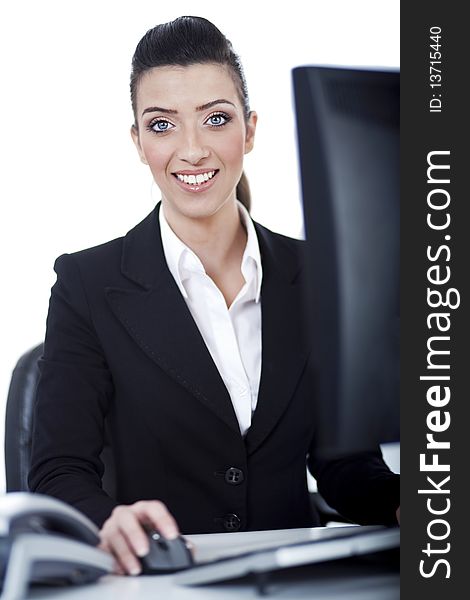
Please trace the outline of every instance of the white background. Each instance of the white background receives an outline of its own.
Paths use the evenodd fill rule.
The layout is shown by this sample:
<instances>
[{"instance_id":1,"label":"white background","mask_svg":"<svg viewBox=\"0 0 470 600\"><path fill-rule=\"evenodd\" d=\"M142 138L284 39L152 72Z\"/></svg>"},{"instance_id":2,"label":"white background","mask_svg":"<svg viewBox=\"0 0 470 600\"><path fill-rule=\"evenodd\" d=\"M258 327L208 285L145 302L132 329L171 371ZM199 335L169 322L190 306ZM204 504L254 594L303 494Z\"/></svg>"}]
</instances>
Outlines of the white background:
<instances>
[{"instance_id":1,"label":"white background","mask_svg":"<svg viewBox=\"0 0 470 600\"><path fill-rule=\"evenodd\" d=\"M150 212L159 196L144 165L138 159L128 131L132 120L128 86L131 58L136 44L148 28L184 14L203 16L214 22L231 40L244 65L252 108L258 112L259 120L255 149L247 158L246 169L253 195L252 217L274 230L295 237L303 236L291 85L291 68L304 64L389 67L399 66L399 0L321 0L278 2L247 0L220 2L204 0L158 2L154 0L82 0L78 2L59 0L3 0L0 10L1 122L0 150L1 282L0 436L3 440L3 412L12 369L22 353L43 339L50 288L55 279L52 266L58 255L94 245L124 234ZM3 458L0 462L0 490L4 487Z\"/></svg>"}]
</instances>

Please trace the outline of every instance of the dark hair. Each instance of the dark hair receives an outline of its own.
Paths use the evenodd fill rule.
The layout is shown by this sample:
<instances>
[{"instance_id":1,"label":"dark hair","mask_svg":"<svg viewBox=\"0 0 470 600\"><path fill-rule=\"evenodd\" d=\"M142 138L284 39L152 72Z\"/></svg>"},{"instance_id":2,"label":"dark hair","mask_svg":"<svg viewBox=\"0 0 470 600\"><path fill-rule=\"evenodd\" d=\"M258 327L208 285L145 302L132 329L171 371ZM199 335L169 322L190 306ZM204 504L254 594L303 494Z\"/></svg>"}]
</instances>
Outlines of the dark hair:
<instances>
[{"instance_id":1,"label":"dark hair","mask_svg":"<svg viewBox=\"0 0 470 600\"><path fill-rule=\"evenodd\" d=\"M183 16L170 22L157 25L146 33L137 45L132 61L132 67L130 83L131 99L135 122L137 128L137 110L136 101L138 85L146 72L156 67L175 65L186 66L197 64L213 63L228 66L238 92L244 111L245 120L249 118L250 110L246 82L241 63L234 51L231 43L213 23L201 17ZM251 194L246 176L243 172L237 187L237 197L249 211L251 204Z\"/></svg>"}]
</instances>

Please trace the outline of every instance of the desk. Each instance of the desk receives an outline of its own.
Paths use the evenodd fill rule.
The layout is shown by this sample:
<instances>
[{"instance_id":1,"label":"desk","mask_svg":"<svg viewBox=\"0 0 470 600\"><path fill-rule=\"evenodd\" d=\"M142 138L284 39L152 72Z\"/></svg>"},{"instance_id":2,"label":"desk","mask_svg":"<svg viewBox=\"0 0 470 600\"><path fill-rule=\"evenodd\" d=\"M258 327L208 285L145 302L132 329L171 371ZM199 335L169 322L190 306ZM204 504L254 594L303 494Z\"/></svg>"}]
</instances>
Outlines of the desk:
<instances>
[{"instance_id":1,"label":"desk","mask_svg":"<svg viewBox=\"0 0 470 600\"><path fill-rule=\"evenodd\" d=\"M399 588L398 549L372 555L336 560L280 570L270 574L266 587L267 599L287 598L291 600L311 598L318 600L399 600ZM27 598L31 600L45 599L56 600L147 600L223 600L232 598L257 599L263 598L257 592L255 577L251 575L243 578L198 586L186 586L176 583L173 575L123 577L110 575L101 578L96 584L68 588L36 587L30 589ZM227 553L227 547L236 547L237 543L250 544L256 538L264 543L279 532L247 532L235 534L216 534L205 536L187 536L203 554L220 553L220 547ZM315 536L315 528L281 532L284 539L300 534ZM231 544L227 544L227 539L233 540Z\"/></svg>"},{"instance_id":2,"label":"desk","mask_svg":"<svg viewBox=\"0 0 470 600\"><path fill-rule=\"evenodd\" d=\"M195 587L187 587L173 584L171 576L151 576L129 577L108 576L101 578L97 584L73 588L34 588L26 598L33 600L122 600L222 600L236 598L245 600L265 598L295 600L299 599L332 600L399 600L399 576L396 571L372 568L355 564L346 565L343 561L339 566L331 563L306 567L275 573L267 587L268 596L262 597L258 595L252 578Z\"/></svg>"}]
</instances>

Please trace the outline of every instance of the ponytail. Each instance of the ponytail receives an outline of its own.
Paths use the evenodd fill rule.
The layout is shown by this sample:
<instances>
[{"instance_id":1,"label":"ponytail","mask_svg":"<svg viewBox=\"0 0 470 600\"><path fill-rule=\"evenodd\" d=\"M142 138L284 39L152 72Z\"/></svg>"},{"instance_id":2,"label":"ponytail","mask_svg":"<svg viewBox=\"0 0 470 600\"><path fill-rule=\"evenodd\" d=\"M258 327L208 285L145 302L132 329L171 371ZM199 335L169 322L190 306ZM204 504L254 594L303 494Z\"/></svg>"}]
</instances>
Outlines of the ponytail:
<instances>
[{"instance_id":1,"label":"ponytail","mask_svg":"<svg viewBox=\"0 0 470 600\"><path fill-rule=\"evenodd\" d=\"M251 195L250 188L248 180L244 171L243 171L240 179L237 185L236 190L236 195L237 199L241 202L248 212L250 212L251 204Z\"/></svg>"}]
</instances>

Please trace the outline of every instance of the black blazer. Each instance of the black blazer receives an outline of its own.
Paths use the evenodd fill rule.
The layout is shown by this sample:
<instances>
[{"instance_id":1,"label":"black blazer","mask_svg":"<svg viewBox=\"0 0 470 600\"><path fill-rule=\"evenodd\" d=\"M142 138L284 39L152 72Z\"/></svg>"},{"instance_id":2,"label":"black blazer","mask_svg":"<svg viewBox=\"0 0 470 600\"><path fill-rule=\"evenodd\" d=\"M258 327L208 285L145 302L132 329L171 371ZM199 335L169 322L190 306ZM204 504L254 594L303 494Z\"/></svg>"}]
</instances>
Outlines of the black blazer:
<instances>
[{"instance_id":1,"label":"black blazer","mask_svg":"<svg viewBox=\"0 0 470 600\"><path fill-rule=\"evenodd\" d=\"M269 231L255 224L263 262L262 304L262 372L257 408L245 439L241 435L229 395L166 263L161 242L157 208L124 237L56 260L57 278L52 290L35 415L30 486L33 491L53 495L79 508L100 526L116 504L131 503L141 499L160 499L167 505L184 533L213 532L235 529L273 529L318 525L309 500L305 471L307 461L327 501L355 521L366 523L392 523L398 502L398 476L391 474L377 452L335 461L319 461L314 457L315 426L313 392L315 378L309 363L309 344L302 321L301 250L303 243ZM103 468L100 457L106 425L117 468L117 490L113 499L100 487Z\"/></svg>"}]
</instances>

